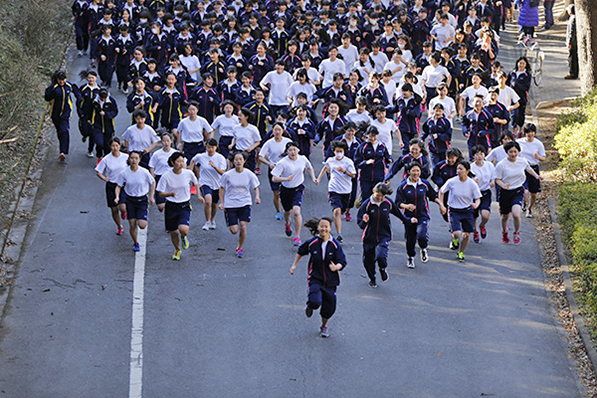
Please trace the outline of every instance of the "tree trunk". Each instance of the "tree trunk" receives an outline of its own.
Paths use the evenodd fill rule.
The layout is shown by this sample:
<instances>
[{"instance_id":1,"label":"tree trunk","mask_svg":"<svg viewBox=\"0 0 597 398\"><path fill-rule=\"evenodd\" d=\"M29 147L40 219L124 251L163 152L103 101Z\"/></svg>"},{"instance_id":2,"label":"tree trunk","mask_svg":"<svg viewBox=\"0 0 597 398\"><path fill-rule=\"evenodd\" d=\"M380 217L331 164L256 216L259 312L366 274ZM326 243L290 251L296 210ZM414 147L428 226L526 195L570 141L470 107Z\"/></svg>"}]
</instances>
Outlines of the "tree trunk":
<instances>
[{"instance_id":1,"label":"tree trunk","mask_svg":"<svg viewBox=\"0 0 597 398\"><path fill-rule=\"evenodd\" d=\"M597 10L594 0L575 0L575 6L577 33L578 49L579 67L582 95L586 95L594 88L597 83Z\"/></svg>"}]
</instances>

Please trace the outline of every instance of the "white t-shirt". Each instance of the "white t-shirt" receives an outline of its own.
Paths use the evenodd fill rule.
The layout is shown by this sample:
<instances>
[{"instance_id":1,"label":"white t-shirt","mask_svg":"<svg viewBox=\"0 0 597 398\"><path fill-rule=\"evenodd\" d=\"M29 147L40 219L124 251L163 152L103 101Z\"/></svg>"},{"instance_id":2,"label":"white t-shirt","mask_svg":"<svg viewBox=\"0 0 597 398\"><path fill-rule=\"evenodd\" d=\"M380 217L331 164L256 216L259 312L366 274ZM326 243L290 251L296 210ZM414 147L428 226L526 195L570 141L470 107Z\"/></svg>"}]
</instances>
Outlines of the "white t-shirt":
<instances>
[{"instance_id":1,"label":"white t-shirt","mask_svg":"<svg viewBox=\"0 0 597 398\"><path fill-rule=\"evenodd\" d=\"M220 185L221 176L214 167L209 164L211 160L217 168L221 170L226 170L227 166L227 162L223 155L216 152L212 157L206 152L195 155L192 160L199 168L199 178L198 182L200 186L206 185L213 190L219 189Z\"/></svg>"},{"instance_id":2,"label":"white t-shirt","mask_svg":"<svg viewBox=\"0 0 597 398\"><path fill-rule=\"evenodd\" d=\"M292 160L287 156L284 157L279 161L271 172L272 176L283 177L288 177L292 175L293 179L290 181L282 181L281 184L286 188L295 188L304 183L304 172L308 169L312 169L312 166L309 160L303 155L298 155L296 160Z\"/></svg>"},{"instance_id":3,"label":"white t-shirt","mask_svg":"<svg viewBox=\"0 0 597 398\"><path fill-rule=\"evenodd\" d=\"M161 141L152 127L146 125L141 130L137 128L136 124L132 124L134 125L129 126L122 136L123 139L128 142L129 146L129 151L142 151L148 148L155 143Z\"/></svg>"},{"instance_id":4,"label":"white t-shirt","mask_svg":"<svg viewBox=\"0 0 597 398\"><path fill-rule=\"evenodd\" d=\"M168 171L172 169L172 167L168 165L168 160L170 156L175 152L171 149L167 152L162 149L159 150L154 152L151 157L149 163L149 167L154 169L154 173L156 176L160 176L164 174Z\"/></svg>"},{"instance_id":5,"label":"white t-shirt","mask_svg":"<svg viewBox=\"0 0 597 398\"><path fill-rule=\"evenodd\" d=\"M288 89L286 96L292 98L295 104L297 100L297 95L300 93L305 93L309 104L312 100L313 96L317 90L315 86L311 83L307 83L303 85L297 81L292 83Z\"/></svg>"},{"instance_id":6,"label":"white t-shirt","mask_svg":"<svg viewBox=\"0 0 597 398\"><path fill-rule=\"evenodd\" d=\"M504 105L508 108L513 105L517 103L520 99L519 95L515 91L515 90L508 86L506 86L502 89L501 87L498 96L498 101ZM487 97L487 103L489 100Z\"/></svg>"},{"instance_id":7,"label":"white t-shirt","mask_svg":"<svg viewBox=\"0 0 597 398\"><path fill-rule=\"evenodd\" d=\"M386 54L381 51L379 51L377 55L374 55L372 51L369 55L369 56L375 63L374 70L379 73L381 74L383 71L384 66L389 62L389 60Z\"/></svg>"},{"instance_id":8,"label":"white t-shirt","mask_svg":"<svg viewBox=\"0 0 597 398\"><path fill-rule=\"evenodd\" d=\"M286 97L288 90L293 83L294 82L291 75L285 71L279 75L276 71L270 71L262 79L261 83L265 85L269 83L270 87L268 102L270 105L279 106L287 106L288 104Z\"/></svg>"},{"instance_id":9,"label":"white t-shirt","mask_svg":"<svg viewBox=\"0 0 597 398\"><path fill-rule=\"evenodd\" d=\"M359 114L356 109L351 109L346 115L345 117L347 121L349 121L353 122L358 125L358 124L362 122L371 123L372 119L366 109L363 113Z\"/></svg>"},{"instance_id":10,"label":"white t-shirt","mask_svg":"<svg viewBox=\"0 0 597 398\"><path fill-rule=\"evenodd\" d=\"M387 119L383 125L376 119L371 122L371 126L375 126L379 133L378 137L378 141L379 141L385 145L390 155L392 154L393 146L392 139L397 130L397 125L393 120L385 118Z\"/></svg>"},{"instance_id":11,"label":"white t-shirt","mask_svg":"<svg viewBox=\"0 0 597 398\"><path fill-rule=\"evenodd\" d=\"M471 172L475 175L475 179L479 178L477 183L481 191L485 191L490 189L490 183L494 180L495 168L492 163L485 161L482 167L478 166L475 161L471 163Z\"/></svg>"},{"instance_id":12,"label":"white t-shirt","mask_svg":"<svg viewBox=\"0 0 597 398\"><path fill-rule=\"evenodd\" d=\"M484 98L486 98L488 94L488 90L482 85L480 85L478 89L475 89L472 85L468 87L461 93L461 97L467 100L467 103L470 108L473 108L473 102L474 98L478 95L480 95Z\"/></svg>"},{"instance_id":13,"label":"white t-shirt","mask_svg":"<svg viewBox=\"0 0 597 398\"><path fill-rule=\"evenodd\" d=\"M546 155L544 146L541 141L536 138L531 142L528 142L525 138L521 138L517 140L521 148L521 151L519 155L526 160L531 166L539 164L539 160L534 158L534 154L537 153L540 157L545 157Z\"/></svg>"},{"instance_id":14,"label":"white t-shirt","mask_svg":"<svg viewBox=\"0 0 597 398\"><path fill-rule=\"evenodd\" d=\"M197 56L193 55L188 56L182 55L181 54L180 59L181 64L185 66L189 72L189 74L193 80L198 81L197 75L197 71L195 72L190 72L190 70L194 70L199 68L201 67L200 62Z\"/></svg>"},{"instance_id":15,"label":"white t-shirt","mask_svg":"<svg viewBox=\"0 0 597 398\"><path fill-rule=\"evenodd\" d=\"M401 69L392 75L392 79L397 85L402 77L406 72L407 66L401 63L397 65L394 61L390 61L384 65L384 70L389 70L393 72L396 68L401 67Z\"/></svg>"},{"instance_id":16,"label":"white t-shirt","mask_svg":"<svg viewBox=\"0 0 597 398\"><path fill-rule=\"evenodd\" d=\"M149 193L151 186L155 181L153 177L147 169L140 167L135 171L133 172L129 166L116 177L116 184L123 188L126 195L134 197L140 197L145 196Z\"/></svg>"},{"instance_id":17,"label":"white t-shirt","mask_svg":"<svg viewBox=\"0 0 597 398\"><path fill-rule=\"evenodd\" d=\"M530 168L528 162L519 155L514 163L507 158L498 163L495 170L495 179L501 179L503 183L510 184L508 189L511 190L522 187L526 179L525 170Z\"/></svg>"},{"instance_id":18,"label":"white t-shirt","mask_svg":"<svg viewBox=\"0 0 597 398\"><path fill-rule=\"evenodd\" d=\"M429 111L430 117L433 117L433 110L435 105L439 103L443 105L444 109L444 117L451 121L451 125L453 123L452 116L455 111L456 113L456 108L455 101L451 97L447 96L443 99L437 96L430 100Z\"/></svg>"},{"instance_id":19,"label":"white t-shirt","mask_svg":"<svg viewBox=\"0 0 597 398\"><path fill-rule=\"evenodd\" d=\"M443 80L444 76L446 78L450 77L450 73L444 66L440 65L433 67L432 65L428 65L423 69L422 73L421 78L425 83L424 83L426 87L431 88L437 87Z\"/></svg>"},{"instance_id":20,"label":"white t-shirt","mask_svg":"<svg viewBox=\"0 0 597 398\"><path fill-rule=\"evenodd\" d=\"M240 123L237 115L233 115L229 118L224 114L217 116L212 124L212 129L219 129L219 136L228 136L233 137L235 129L240 125Z\"/></svg>"},{"instance_id":21,"label":"white t-shirt","mask_svg":"<svg viewBox=\"0 0 597 398\"><path fill-rule=\"evenodd\" d=\"M212 132L213 128L206 119L198 115L195 120L196 121L191 121L190 117L186 117L182 119L179 123L178 128L182 142L189 143L198 143L204 141L204 136L203 134L204 130L208 132Z\"/></svg>"},{"instance_id":22,"label":"white t-shirt","mask_svg":"<svg viewBox=\"0 0 597 398\"><path fill-rule=\"evenodd\" d=\"M220 183L225 192L224 199L224 208L237 208L252 204L252 199L251 192L260 185L259 181L255 174L246 168L240 173L235 170L237 169L231 169L222 175Z\"/></svg>"},{"instance_id":23,"label":"white t-shirt","mask_svg":"<svg viewBox=\"0 0 597 398\"><path fill-rule=\"evenodd\" d=\"M328 185L328 192L333 192L341 194L349 194L352 190L352 178L344 173L337 170L340 167L349 173L356 174L356 170L353 161L345 155L340 161L334 156L327 159L323 164L331 171L330 178Z\"/></svg>"},{"instance_id":24,"label":"white t-shirt","mask_svg":"<svg viewBox=\"0 0 597 398\"><path fill-rule=\"evenodd\" d=\"M156 189L159 192L175 192L175 196L166 197L165 200L176 203L181 203L188 202L191 198L191 194L190 190L192 186L197 184L197 180L194 173L190 170L186 169L181 169L181 173L177 174L172 170L169 170L161 176Z\"/></svg>"},{"instance_id":25,"label":"white t-shirt","mask_svg":"<svg viewBox=\"0 0 597 398\"><path fill-rule=\"evenodd\" d=\"M382 80L379 85L383 86L386 92L389 104L393 104L394 102L394 97L397 90L397 85L395 81L391 80L387 83L384 83Z\"/></svg>"},{"instance_id":26,"label":"white t-shirt","mask_svg":"<svg viewBox=\"0 0 597 398\"><path fill-rule=\"evenodd\" d=\"M276 143L275 138L268 139L260 150L259 155L267 158L269 162L275 165L284 157L283 153L284 153L286 146L287 142L291 142L293 141L286 137L281 137L281 141Z\"/></svg>"},{"instance_id":27,"label":"white t-shirt","mask_svg":"<svg viewBox=\"0 0 597 398\"><path fill-rule=\"evenodd\" d=\"M323 60L319 66L319 72L323 75L324 79L322 85L323 89L324 88L332 86L333 82L333 75L338 72L346 76L346 68L343 60L337 58L333 63L330 59Z\"/></svg>"},{"instance_id":28,"label":"white t-shirt","mask_svg":"<svg viewBox=\"0 0 597 398\"><path fill-rule=\"evenodd\" d=\"M128 154L122 153L122 151L118 157L114 157L111 152L102 158L95 168L95 172L99 172L111 181L113 181L122 171L128 167L127 161L128 159Z\"/></svg>"},{"instance_id":29,"label":"white t-shirt","mask_svg":"<svg viewBox=\"0 0 597 398\"><path fill-rule=\"evenodd\" d=\"M447 181L441 188L442 193L450 192L448 199L448 206L457 209L464 209L469 207L473 204L474 200L482 197L479 187L472 178L467 178L463 183L458 176L456 176L447 180Z\"/></svg>"},{"instance_id":30,"label":"white t-shirt","mask_svg":"<svg viewBox=\"0 0 597 398\"><path fill-rule=\"evenodd\" d=\"M234 138L236 138L236 144L235 142L236 149L241 150L246 150L255 144L256 142L261 141L260 133L256 126L249 124L245 127L243 127L239 124L234 131Z\"/></svg>"},{"instance_id":31,"label":"white t-shirt","mask_svg":"<svg viewBox=\"0 0 597 398\"><path fill-rule=\"evenodd\" d=\"M449 46L453 41L443 42L447 39L453 38L455 34L455 28L448 23L445 27L440 24L435 25L431 30L430 34L437 37L438 40L435 41L435 50L440 51L444 48Z\"/></svg>"},{"instance_id":32,"label":"white t-shirt","mask_svg":"<svg viewBox=\"0 0 597 398\"><path fill-rule=\"evenodd\" d=\"M309 78L309 82L314 84L320 81L320 76L317 70L311 67L307 70L306 70L308 78ZM298 69L294 72L293 76L294 80L298 80L297 77L297 73L299 69Z\"/></svg>"},{"instance_id":33,"label":"white t-shirt","mask_svg":"<svg viewBox=\"0 0 597 398\"><path fill-rule=\"evenodd\" d=\"M354 64L359 58L359 52L356 46L350 44L348 48L344 48L343 46L338 47L338 54L342 55L346 70L349 71Z\"/></svg>"},{"instance_id":34,"label":"white t-shirt","mask_svg":"<svg viewBox=\"0 0 597 398\"><path fill-rule=\"evenodd\" d=\"M490 151L485 160L492 163L496 164L503 160L507 158L508 156L504 149L503 145L499 145L501 146L495 148Z\"/></svg>"}]
</instances>

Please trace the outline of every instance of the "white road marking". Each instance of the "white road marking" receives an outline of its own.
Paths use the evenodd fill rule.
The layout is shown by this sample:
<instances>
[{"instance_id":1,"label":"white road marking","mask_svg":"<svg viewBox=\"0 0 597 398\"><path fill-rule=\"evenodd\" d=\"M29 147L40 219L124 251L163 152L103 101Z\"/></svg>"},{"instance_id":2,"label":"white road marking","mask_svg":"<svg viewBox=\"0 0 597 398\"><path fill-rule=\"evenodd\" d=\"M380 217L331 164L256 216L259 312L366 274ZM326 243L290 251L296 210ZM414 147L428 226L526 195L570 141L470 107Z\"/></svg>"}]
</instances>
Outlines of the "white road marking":
<instances>
[{"instance_id":1,"label":"white road marking","mask_svg":"<svg viewBox=\"0 0 597 398\"><path fill-rule=\"evenodd\" d=\"M130 360L129 398L142 398L143 366L143 331L144 309L144 282L147 234L147 226L144 230L138 229L138 239L140 246L140 251L135 253L133 285L132 322L131 339Z\"/></svg>"}]
</instances>

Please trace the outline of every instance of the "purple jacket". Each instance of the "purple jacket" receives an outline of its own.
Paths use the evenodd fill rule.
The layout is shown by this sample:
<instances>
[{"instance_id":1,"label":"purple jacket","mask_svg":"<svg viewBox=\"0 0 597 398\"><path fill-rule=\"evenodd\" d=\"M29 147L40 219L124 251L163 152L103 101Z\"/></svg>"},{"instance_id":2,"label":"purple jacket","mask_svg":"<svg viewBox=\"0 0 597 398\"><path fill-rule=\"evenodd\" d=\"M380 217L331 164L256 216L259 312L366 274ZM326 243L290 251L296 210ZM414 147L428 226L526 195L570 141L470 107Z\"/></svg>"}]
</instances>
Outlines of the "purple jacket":
<instances>
[{"instance_id":1,"label":"purple jacket","mask_svg":"<svg viewBox=\"0 0 597 398\"><path fill-rule=\"evenodd\" d=\"M518 24L523 27L537 27L539 24L539 7L535 7L531 8L530 6L531 0L522 0L517 3L522 3Z\"/></svg>"}]
</instances>

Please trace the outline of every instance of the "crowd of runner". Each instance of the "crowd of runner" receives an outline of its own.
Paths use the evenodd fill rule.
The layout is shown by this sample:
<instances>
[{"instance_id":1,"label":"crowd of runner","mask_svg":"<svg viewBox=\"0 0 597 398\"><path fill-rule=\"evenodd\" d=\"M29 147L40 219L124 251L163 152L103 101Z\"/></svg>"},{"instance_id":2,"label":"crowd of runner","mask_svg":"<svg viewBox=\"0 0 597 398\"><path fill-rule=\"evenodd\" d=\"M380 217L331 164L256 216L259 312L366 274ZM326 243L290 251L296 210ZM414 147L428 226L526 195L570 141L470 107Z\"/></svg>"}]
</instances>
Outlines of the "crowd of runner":
<instances>
[{"instance_id":1,"label":"crowd of runner","mask_svg":"<svg viewBox=\"0 0 597 398\"><path fill-rule=\"evenodd\" d=\"M96 175L106 182L106 200L119 235L124 234L123 220L128 220L134 251L140 250L136 231L147 227L148 207L155 203L163 216L175 250L172 259L179 260L183 249L188 249L192 193L204 207L204 230L215 230L217 210L223 211L230 233L239 235L235 254L241 259L253 203L261 203L259 174L266 176L273 194L273 214L299 251L290 270L292 274L302 256L310 255L307 317L321 306L321 336L328 336L327 321L335 313L338 273L347 263L341 246L343 223L354 220L363 231L363 262L371 288L377 288L376 270L387 281L388 249L392 237L391 214L404 225L408 268L415 268L416 244L423 264L429 260L430 201L436 203L450 230L450 246L462 263L471 237L476 244L486 238L493 197L499 203L502 242L519 244L521 217L531 217L540 185L539 164L546 156L533 124L524 122L531 81L529 60L521 56L510 71L495 60L500 49L499 33L513 17L513 3L507 0L401 0L339 1L321 0L213 1L121 0L76 0L72 7L79 57L89 56L89 69L82 73L83 84L70 83L64 71L57 71L45 93L59 141L60 161L66 162L69 152L69 123L72 111L77 111L80 131L89 158L97 157ZM316 184L327 184L331 216L302 222L305 174ZM111 93L117 89L124 93L131 124L118 139L114 121L120 109ZM468 148L461 150L451 144L454 126L461 126ZM319 170L309 160L313 150L322 151L324 162ZM304 224L315 236L303 242L300 234Z\"/></svg>"}]
</instances>

